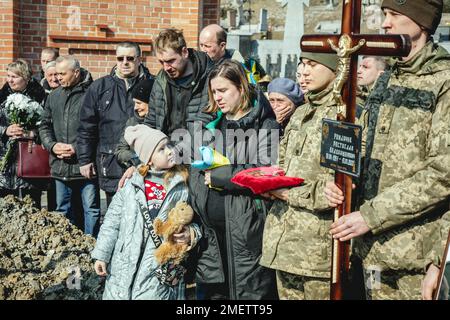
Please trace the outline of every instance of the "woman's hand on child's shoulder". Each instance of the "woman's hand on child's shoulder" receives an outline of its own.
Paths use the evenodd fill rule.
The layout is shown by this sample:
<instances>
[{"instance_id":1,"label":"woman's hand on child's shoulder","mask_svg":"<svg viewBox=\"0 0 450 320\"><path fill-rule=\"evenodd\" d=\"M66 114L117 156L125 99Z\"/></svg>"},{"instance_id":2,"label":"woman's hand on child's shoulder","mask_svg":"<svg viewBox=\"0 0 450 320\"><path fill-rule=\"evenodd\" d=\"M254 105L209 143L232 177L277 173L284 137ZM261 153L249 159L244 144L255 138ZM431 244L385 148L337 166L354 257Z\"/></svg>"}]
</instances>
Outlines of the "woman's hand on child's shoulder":
<instances>
[{"instance_id":1,"label":"woman's hand on child's shoulder","mask_svg":"<svg viewBox=\"0 0 450 320\"><path fill-rule=\"evenodd\" d=\"M135 167L131 166L133 167L128 168L123 175L119 181L118 186L117 192L118 191L125 185L125 184L127 180L131 178L136 170Z\"/></svg>"},{"instance_id":2,"label":"woman's hand on child's shoulder","mask_svg":"<svg viewBox=\"0 0 450 320\"><path fill-rule=\"evenodd\" d=\"M101 276L105 276L107 275L106 268L107 266L106 262L99 260L97 260L94 265L94 268L97 275Z\"/></svg>"},{"instance_id":3,"label":"woman's hand on child's shoulder","mask_svg":"<svg viewBox=\"0 0 450 320\"><path fill-rule=\"evenodd\" d=\"M181 244L185 244L189 246L191 241L191 237L190 228L187 226L183 226L183 227L179 233L177 233L173 234L173 239L176 243Z\"/></svg>"}]
</instances>

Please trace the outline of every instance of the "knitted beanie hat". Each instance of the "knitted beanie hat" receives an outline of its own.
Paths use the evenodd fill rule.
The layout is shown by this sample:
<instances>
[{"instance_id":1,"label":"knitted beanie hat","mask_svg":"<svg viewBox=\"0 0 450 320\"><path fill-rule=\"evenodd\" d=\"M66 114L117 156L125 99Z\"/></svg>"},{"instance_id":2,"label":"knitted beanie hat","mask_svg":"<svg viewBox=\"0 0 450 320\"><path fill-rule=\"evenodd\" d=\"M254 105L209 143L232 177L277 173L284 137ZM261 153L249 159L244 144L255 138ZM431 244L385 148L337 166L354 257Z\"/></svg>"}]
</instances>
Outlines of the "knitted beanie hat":
<instances>
[{"instance_id":1,"label":"knitted beanie hat","mask_svg":"<svg viewBox=\"0 0 450 320\"><path fill-rule=\"evenodd\" d=\"M416 22L416 23L425 28L431 33L429 34L434 34L440 22L442 16L443 6L443 0L383 0L380 8L387 8L393 10L402 14L410 18Z\"/></svg>"},{"instance_id":2,"label":"knitted beanie hat","mask_svg":"<svg viewBox=\"0 0 450 320\"><path fill-rule=\"evenodd\" d=\"M337 67L338 59L336 54L320 53L305 52L301 52L300 59L304 58L315 61L327 67L333 71L334 72L336 71Z\"/></svg>"},{"instance_id":3,"label":"knitted beanie hat","mask_svg":"<svg viewBox=\"0 0 450 320\"><path fill-rule=\"evenodd\" d=\"M151 128L147 125L139 124L139 125L127 127L125 131L124 137L127 142L134 150L138 156L141 161L146 165L150 162L152 156L157 146L163 139L168 138L165 134L158 130Z\"/></svg>"},{"instance_id":4,"label":"knitted beanie hat","mask_svg":"<svg viewBox=\"0 0 450 320\"><path fill-rule=\"evenodd\" d=\"M297 83L290 79L286 78L277 78L269 83L268 88L268 93L278 93L284 95L292 101L296 107L300 105L303 100L303 96Z\"/></svg>"}]
</instances>

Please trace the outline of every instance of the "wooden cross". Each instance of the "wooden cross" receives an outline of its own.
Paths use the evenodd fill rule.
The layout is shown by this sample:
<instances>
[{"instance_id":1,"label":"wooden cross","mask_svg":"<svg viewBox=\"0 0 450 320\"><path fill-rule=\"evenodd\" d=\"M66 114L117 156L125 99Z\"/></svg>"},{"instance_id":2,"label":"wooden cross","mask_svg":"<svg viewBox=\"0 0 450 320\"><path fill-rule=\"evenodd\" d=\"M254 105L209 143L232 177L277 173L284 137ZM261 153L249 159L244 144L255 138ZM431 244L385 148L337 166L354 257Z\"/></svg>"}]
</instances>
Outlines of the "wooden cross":
<instances>
[{"instance_id":1,"label":"wooden cross","mask_svg":"<svg viewBox=\"0 0 450 320\"><path fill-rule=\"evenodd\" d=\"M411 48L410 36L404 35L382 35L360 34L361 8L361 0L344 0L341 29L341 35L304 35L300 41L301 50L306 52L329 53L336 53L339 59L336 78L333 88L333 99L337 104L339 108L338 120L354 123L355 119L356 109L357 69L358 55L387 56L407 56ZM349 269L350 241L342 242L334 240L332 253L331 288L330 299L339 300L345 297L345 286ZM352 177L336 172L335 182L344 192L345 199L343 204L335 211L335 221L343 215L351 212Z\"/></svg>"}]
</instances>

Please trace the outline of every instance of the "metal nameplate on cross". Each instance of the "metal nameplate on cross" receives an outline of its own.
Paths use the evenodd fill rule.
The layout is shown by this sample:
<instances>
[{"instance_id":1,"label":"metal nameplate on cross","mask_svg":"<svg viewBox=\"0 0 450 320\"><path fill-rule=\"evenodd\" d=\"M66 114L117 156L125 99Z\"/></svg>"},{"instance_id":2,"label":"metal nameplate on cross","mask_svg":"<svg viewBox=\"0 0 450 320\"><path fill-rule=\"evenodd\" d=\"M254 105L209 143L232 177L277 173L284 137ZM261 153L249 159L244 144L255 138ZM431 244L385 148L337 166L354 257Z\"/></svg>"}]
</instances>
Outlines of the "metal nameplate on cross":
<instances>
[{"instance_id":1,"label":"metal nameplate on cross","mask_svg":"<svg viewBox=\"0 0 450 320\"><path fill-rule=\"evenodd\" d=\"M386 35L360 34L361 10L361 0L344 0L343 5L343 11L340 35L304 35L300 41L301 50L306 52L329 53L336 53L339 59L333 89L332 98L338 106L338 121L344 121L354 124L356 112L357 72L358 55L389 56L407 56L411 48L411 43L408 35ZM350 242L333 241L332 254L331 285L330 299L345 299L348 281ZM343 215L351 212L352 176L337 172L335 180L337 186L343 190L345 197L344 203L335 211L335 221Z\"/></svg>"},{"instance_id":2,"label":"metal nameplate on cross","mask_svg":"<svg viewBox=\"0 0 450 320\"><path fill-rule=\"evenodd\" d=\"M353 176L358 177L361 169L361 140L362 131L361 126L339 121L324 118L322 121L322 130L321 153L320 162L321 166L333 169L333 170Z\"/></svg>"}]
</instances>

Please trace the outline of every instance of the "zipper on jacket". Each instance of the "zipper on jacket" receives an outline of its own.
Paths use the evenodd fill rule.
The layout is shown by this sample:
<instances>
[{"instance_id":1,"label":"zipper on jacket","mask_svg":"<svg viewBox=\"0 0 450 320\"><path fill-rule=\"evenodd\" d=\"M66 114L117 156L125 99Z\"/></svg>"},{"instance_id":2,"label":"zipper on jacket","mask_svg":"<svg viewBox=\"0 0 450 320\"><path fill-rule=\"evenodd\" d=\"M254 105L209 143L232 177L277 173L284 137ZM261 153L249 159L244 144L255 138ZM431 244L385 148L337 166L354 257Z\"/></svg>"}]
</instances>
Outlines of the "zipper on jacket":
<instances>
[{"instance_id":1,"label":"zipper on jacket","mask_svg":"<svg viewBox=\"0 0 450 320\"><path fill-rule=\"evenodd\" d=\"M65 143L68 144L69 142L69 130L70 122L69 124L70 112L70 104L68 104L69 100L77 94L80 93L84 94L83 90L79 91L78 88L74 88L68 95L65 104L67 107L64 108L63 121L65 120L64 118L64 114L66 115L67 123L66 130ZM72 171L73 164L68 164L68 170L65 174L63 178L65 179L63 180L70 180L71 176L70 174ZM60 171L62 170L62 166L64 162L64 159L61 159L61 166ZM77 86L79 85L78 83Z\"/></svg>"},{"instance_id":2,"label":"zipper on jacket","mask_svg":"<svg viewBox=\"0 0 450 320\"><path fill-rule=\"evenodd\" d=\"M69 94L66 101L67 108L64 108L64 112L66 115L67 124L66 129L66 136L65 138L66 142L64 143L68 143L69 129L69 114L70 104L68 104L71 94ZM71 166L69 163L68 167L68 171L65 174L65 178L69 178L70 176ZM63 164L64 160L65 159L61 159L61 164Z\"/></svg>"}]
</instances>

